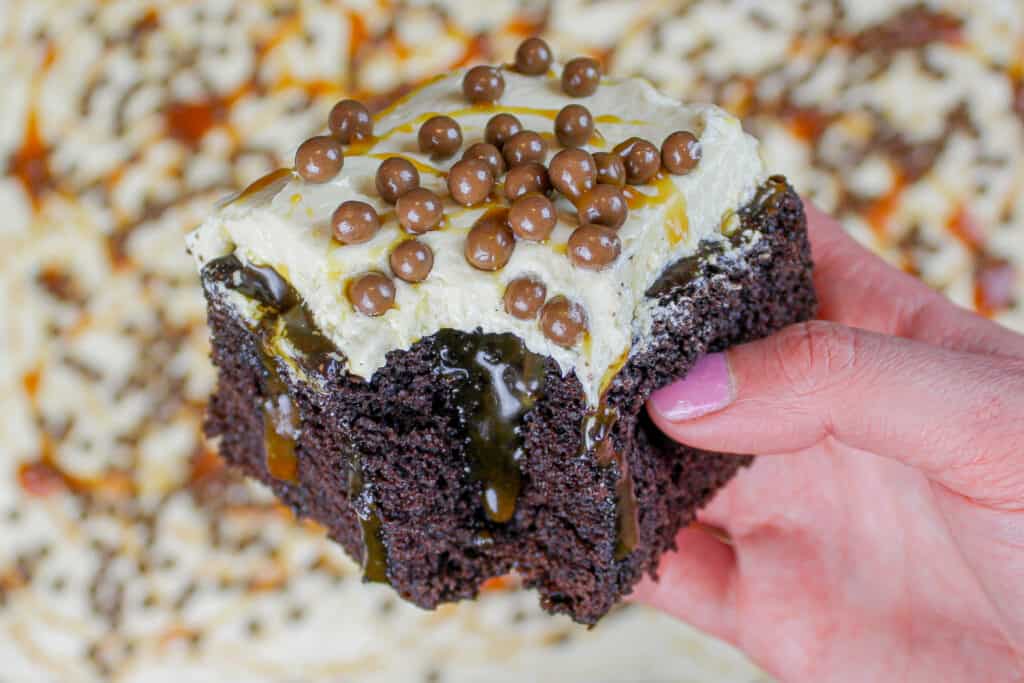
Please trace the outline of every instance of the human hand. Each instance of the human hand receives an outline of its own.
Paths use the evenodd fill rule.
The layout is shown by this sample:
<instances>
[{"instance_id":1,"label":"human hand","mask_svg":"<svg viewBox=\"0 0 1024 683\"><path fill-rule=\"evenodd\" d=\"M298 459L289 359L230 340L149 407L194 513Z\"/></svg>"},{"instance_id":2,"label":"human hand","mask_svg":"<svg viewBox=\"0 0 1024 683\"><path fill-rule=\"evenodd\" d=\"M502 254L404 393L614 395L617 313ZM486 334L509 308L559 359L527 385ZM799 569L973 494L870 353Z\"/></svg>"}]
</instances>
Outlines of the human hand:
<instances>
[{"instance_id":1,"label":"human hand","mask_svg":"<svg viewBox=\"0 0 1024 683\"><path fill-rule=\"evenodd\" d=\"M1024 679L1024 338L958 307L857 245L832 219L807 206L822 321L795 325L769 338L703 358L686 379L655 393L647 405L654 422L674 440L708 450L764 455L736 477L677 539L679 552L662 557L659 582L644 581L633 595L738 646L774 676L793 681L1015 681Z\"/></svg>"}]
</instances>

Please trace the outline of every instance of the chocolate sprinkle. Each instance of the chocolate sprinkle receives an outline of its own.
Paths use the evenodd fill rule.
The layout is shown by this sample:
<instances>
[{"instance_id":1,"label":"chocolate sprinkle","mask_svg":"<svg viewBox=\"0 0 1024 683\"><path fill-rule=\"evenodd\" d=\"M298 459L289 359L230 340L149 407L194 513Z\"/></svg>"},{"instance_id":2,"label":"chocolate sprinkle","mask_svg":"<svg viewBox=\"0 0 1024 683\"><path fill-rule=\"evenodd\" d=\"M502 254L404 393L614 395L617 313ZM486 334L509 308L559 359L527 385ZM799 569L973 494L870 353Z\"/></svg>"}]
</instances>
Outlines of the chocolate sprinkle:
<instances>
[{"instance_id":1,"label":"chocolate sprinkle","mask_svg":"<svg viewBox=\"0 0 1024 683\"><path fill-rule=\"evenodd\" d=\"M702 149L700 141L692 133L685 131L677 131L666 137L662 145L661 152L662 163L669 172L678 175L685 174L694 169L702 157Z\"/></svg>"},{"instance_id":2,"label":"chocolate sprinkle","mask_svg":"<svg viewBox=\"0 0 1024 683\"><path fill-rule=\"evenodd\" d=\"M543 39L536 37L532 37L525 40L518 46L515 56L515 67L518 72L527 75L540 75L547 72L553 60L553 55L551 49Z\"/></svg>"},{"instance_id":3,"label":"chocolate sprinkle","mask_svg":"<svg viewBox=\"0 0 1024 683\"><path fill-rule=\"evenodd\" d=\"M336 208L332 215L331 222L333 235L336 240L346 245L359 244L370 240L375 236L381 225L379 217L375 209L370 205L362 201L350 200L344 202Z\"/></svg>"},{"instance_id":4,"label":"chocolate sprinkle","mask_svg":"<svg viewBox=\"0 0 1024 683\"><path fill-rule=\"evenodd\" d=\"M622 191L617 186L602 184L598 184L581 196L577 204L577 208L581 223L593 223L616 229L623 225L628 215L628 204Z\"/></svg>"},{"instance_id":5,"label":"chocolate sprinkle","mask_svg":"<svg viewBox=\"0 0 1024 683\"><path fill-rule=\"evenodd\" d=\"M477 142L466 149L462 157L463 161L474 159L484 161L489 166L493 179L496 179L506 171L506 165L499 149L490 143L482 142Z\"/></svg>"},{"instance_id":6,"label":"chocolate sprinkle","mask_svg":"<svg viewBox=\"0 0 1024 683\"><path fill-rule=\"evenodd\" d=\"M438 226L443 217L443 206L439 197L430 190L423 188L415 188L401 196L396 203L396 213L400 224L408 233L419 234L429 231Z\"/></svg>"},{"instance_id":7,"label":"chocolate sprinkle","mask_svg":"<svg viewBox=\"0 0 1024 683\"><path fill-rule=\"evenodd\" d=\"M447 180L448 189L454 201L463 206L474 206L484 201L489 195L494 184L494 178L490 167L485 160L471 159L458 162L450 169Z\"/></svg>"},{"instance_id":8,"label":"chocolate sprinkle","mask_svg":"<svg viewBox=\"0 0 1024 683\"><path fill-rule=\"evenodd\" d=\"M475 104L493 103L500 99L505 89L505 82L499 70L490 66L480 65L472 68L465 74L462 84L463 93L469 101Z\"/></svg>"},{"instance_id":9,"label":"chocolate sprinkle","mask_svg":"<svg viewBox=\"0 0 1024 683\"><path fill-rule=\"evenodd\" d=\"M564 67L561 81L563 91L571 97L584 97L593 94L597 89L600 81L601 71L599 63L594 59L586 57L578 57L569 61Z\"/></svg>"},{"instance_id":10,"label":"chocolate sprinkle","mask_svg":"<svg viewBox=\"0 0 1024 683\"><path fill-rule=\"evenodd\" d=\"M570 104L561 109L555 118L554 127L554 132L560 144L566 147L578 147L587 144L594 132L595 124L591 112L584 106L577 104Z\"/></svg>"},{"instance_id":11,"label":"chocolate sprinkle","mask_svg":"<svg viewBox=\"0 0 1024 683\"><path fill-rule=\"evenodd\" d=\"M502 148L503 155L507 164L511 168L523 164L534 162L544 163L547 153L547 142L537 132L524 130L517 133L507 139Z\"/></svg>"},{"instance_id":12,"label":"chocolate sprinkle","mask_svg":"<svg viewBox=\"0 0 1024 683\"><path fill-rule=\"evenodd\" d=\"M597 182L600 184L606 184L618 186L625 186L626 178L626 171L624 162L617 154L604 152L597 152L593 154L597 170Z\"/></svg>"},{"instance_id":13,"label":"chocolate sprinkle","mask_svg":"<svg viewBox=\"0 0 1024 683\"><path fill-rule=\"evenodd\" d=\"M605 226L594 224L584 224L575 230L570 237L568 243L568 254L570 259L575 266L588 270L601 270L615 261L621 253L621 242L614 229Z\"/></svg>"},{"instance_id":14,"label":"chocolate sprinkle","mask_svg":"<svg viewBox=\"0 0 1024 683\"><path fill-rule=\"evenodd\" d=\"M365 315L373 317L380 316L393 307L396 295L394 284L390 278L380 272L369 272L356 277L348 283L347 295L354 308Z\"/></svg>"},{"instance_id":15,"label":"chocolate sprinkle","mask_svg":"<svg viewBox=\"0 0 1024 683\"><path fill-rule=\"evenodd\" d=\"M595 186L597 174L596 164L592 156L586 151L576 148L570 148L561 151L552 158L548 169L550 181L554 188L571 200L575 200Z\"/></svg>"},{"instance_id":16,"label":"chocolate sprinkle","mask_svg":"<svg viewBox=\"0 0 1024 683\"><path fill-rule=\"evenodd\" d=\"M508 113L499 113L489 119L485 127L484 138L485 142L492 144L500 150L506 141L514 135L524 130L523 125L516 116Z\"/></svg>"},{"instance_id":17,"label":"chocolate sprinkle","mask_svg":"<svg viewBox=\"0 0 1024 683\"><path fill-rule=\"evenodd\" d=\"M546 193L551 187L547 169L540 163L529 163L511 168L506 175L504 186L504 194L510 202L525 194L532 193Z\"/></svg>"},{"instance_id":18,"label":"chocolate sprinkle","mask_svg":"<svg viewBox=\"0 0 1024 683\"><path fill-rule=\"evenodd\" d=\"M432 269L434 260L433 251L425 244L415 239L410 239L400 243L392 252L389 257L389 263L393 274L401 280L411 283L417 283L426 279Z\"/></svg>"},{"instance_id":19,"label":"chocolate sprinkle","mask_svg":"<svg viewBox=\"0 0 1024 683\"><path fill-rule=\"evenodd\" d=\"M621 157L626 171L626 182L635 185L647 183L657 174L661 165L661 155L658 149L653 143L638 137L632 137L614 147L613 152Z\"/></svg>"},{"instance_id":20,"label":"chocolate sprinkle","mask_svg":"<svg viewBox=\"0 0 1024 683\"><path fill-rule=\"evenodd\" d=\"M333 179L343 167L344 157L341 144L331 136L315 136L302 143L298 148L295 155L295 168L298 174L306 181L312 183L323 183Z\"/></svg>"},{"instance_id":21,"label":"chocolate sprinkle","mask_svg":"<svg viewBox=\"0 0 1024 683\"><path fill-rule=\"evenodd\" d=\"M423 123L418 134L418 142L420 153L428 154L435 160L449 158L455 154L461 146L463 141L461 129L457 121L448 116L438 115L432 117Z\"/></svg>"},{"instance_id":22,"label":"chocolate sprinkle","mask_svg":"<svg viewBox=\"0 0 1024 683\"><path fill-rule=\"evenodd\" d=\"M329 115L328 124L333 135L343 144L348 144L370 138L373 133L373 121L367 108L360 102L350 99L346 99L338 102L332 109Z\"/></svg>"},{"instance_id":23,"label":"chocolate sprinkle","mask_svg":"<svg viewBox=\"0 0 1024 683\"><path fill-rule=\"evenodd\" d=\"M513 202L508 215L508 223L517 237L531 241L542 241L547 239L550 235L557 223L557 212L552 200L540 193L529 193L518 198Z\"/></svg>"},{"instance_id":24,"label":"chocolate sprinkle","mask_svg":"<svg viewBox=\"0 0 1024 683\"><path fill-rule=\"evenodd\" d=\"M391 157L383 161L378 168L375 181L377 191L381 198L387 202L393 204L403 195L410 191L419 187L420 181L419 173L415 166L406 159L399 157Z\"/></svg>"},{"instance_id":25,"label":"chocolate sprinkle","mask_svg":"<svg viewBox=\"0 0 1024 683\"><path fill-rule=\"evenodd\" d=\"M569 301L565 296L556 296L547 302L543 307L540 314L540 324L543 334L554 343L565 348L571 348L579 342L587 328L586 312L579 304Z\"/></svg>"},{"instance_id":26,"label":"chocolate sprinkle","mask_svg":"<svg viewBox=\"0 0 1024 683\"><path fill-rule=\"evenodd\" d=\"M535 318L545 302L547 290L544 283L532 277L520 277L509 282L504 293L503 300L506 312L517 319L528 320Z\"/></svg>"},{"instance_id":27,"label":"chocolate sprinkle","mask_svg":"<svg viewBox=\"0 0 1024 683\"><path fill-rule=\"evenodd\" d=\"M484 214L474 225L467 236L465 243L465 257L472 266L480 270L495 271L505 266L511 257L515 244L513 232L507 225L507 210L496 210Z\"/></svg>"}]
</instances>

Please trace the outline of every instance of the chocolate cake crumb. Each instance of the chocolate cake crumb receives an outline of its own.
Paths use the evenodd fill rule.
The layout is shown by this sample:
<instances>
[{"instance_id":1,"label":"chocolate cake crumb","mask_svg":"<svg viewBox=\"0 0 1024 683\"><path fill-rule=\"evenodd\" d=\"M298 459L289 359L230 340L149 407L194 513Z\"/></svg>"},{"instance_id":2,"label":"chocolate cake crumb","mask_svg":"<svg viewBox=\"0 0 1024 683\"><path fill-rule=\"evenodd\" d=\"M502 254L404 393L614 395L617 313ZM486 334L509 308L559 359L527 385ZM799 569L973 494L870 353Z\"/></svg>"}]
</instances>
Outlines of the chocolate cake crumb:
<instances>
[{"instance_id":1,"label":"chocolate cake crumb","mask_svg":"<svg viewBox=\"0 0 1024 683\"><path fill-rule=\"evenodd\" d=\"M593 625L647 573L654 573L661 554L674 547L676 533L749 458L698 451L670 441L653 426L643 407L651 392L685 374L700 355L764 336L788 324L811 317L816 308L803 206L791 188L774 178L740 215L742 223L726 249L720 240L706 245L690 260L685 277L673 268L673 279L652 286L649 295L656 299L652 334L635 349L604 395L605 437L597 442L583 439L588 410L582 387L573 373L563 377L555 361L543 357L543 383L514 433L521 444L515 497L485 513L487 479L473 460L462 374L442 372L445 330L388 355L388 362L367 381L347 372L343 359L333 357L306 371L316 382L299 381L283 366L271 371L261 361L259 338L220 293L233 272L230 259L211 263L203 270L219 383L209 409L206 434L220 438L221 455L232 465L267 484L298 516L314 518L355 558L364 557L367 540L361 519L369 502L380 525L375 537L385 553L385 577L401 597L425 608L476 596L485 580L516 570L525 586L537 589L543 608ZM280 377L303 419L295 448L298 464L294 484L272 477L265 462L262 403L272 392L272 375ZM358 500L350 498L350 473L357 466L362 478ZM622 529L635 526L635 543L623 537ZM485 342L494 335L458 334ZM611 447L613 458L598 452Z\"/></svg>"}]
</instances>

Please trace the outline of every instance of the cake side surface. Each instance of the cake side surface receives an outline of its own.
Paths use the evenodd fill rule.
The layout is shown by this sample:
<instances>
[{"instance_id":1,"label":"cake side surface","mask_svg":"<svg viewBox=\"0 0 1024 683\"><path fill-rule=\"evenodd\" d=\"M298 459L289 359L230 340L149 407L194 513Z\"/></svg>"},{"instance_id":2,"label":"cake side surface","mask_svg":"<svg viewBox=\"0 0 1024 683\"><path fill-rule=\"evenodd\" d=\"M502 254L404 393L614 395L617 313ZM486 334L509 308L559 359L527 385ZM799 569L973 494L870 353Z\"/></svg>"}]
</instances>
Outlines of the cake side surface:
<instances>
[{"instance_id":1,"label":"cake side surface","mask_svg":"<svg viewBox=\"0 0 1024 683\"><path fill-rule=\"evenodd\" d=\"M673 543L676 532L748 459L701 452L667 441L647 420L642 406L651 392L685 373L700 355L765 335L789 323L811 317L815 307L805 221L800 200L782 180L773 177L738 215L740 224L727 243L716 239L672 267L648 291L644 306L652 331L635 345L595 409L575 374L564 375L555 360L528 351L511 336L446 330L422 339L407 350L394 350L369 380L350 374L338 353L313 353L299 366L267 351L267 334L236 306L239 260L208 263L203 272L220 381L209 411L207 434L219 437L224 458L269 485L298 515L318 520L353 557L362 559L367 579L388 581L403 597L423 607L474 596L485 579L514 571L539 591L544 608L592 624L623 596ZM503 443L495 455L474 446L475 434Z\"/></svg>"}]
</instances>

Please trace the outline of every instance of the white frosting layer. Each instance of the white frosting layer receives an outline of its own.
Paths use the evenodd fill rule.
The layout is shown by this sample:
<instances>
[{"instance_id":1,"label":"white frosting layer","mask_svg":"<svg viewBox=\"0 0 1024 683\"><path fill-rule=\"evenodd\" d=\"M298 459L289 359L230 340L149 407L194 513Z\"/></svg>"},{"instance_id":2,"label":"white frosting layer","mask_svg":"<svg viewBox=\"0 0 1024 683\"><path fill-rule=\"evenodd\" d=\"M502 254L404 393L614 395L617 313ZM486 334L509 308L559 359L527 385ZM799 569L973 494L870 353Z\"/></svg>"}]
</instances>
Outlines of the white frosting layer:
<instances>
[{"instance_id":1,"label":"white frosting layer","mask_svg":"<svg viewBox=\"0 0 1024 683\"><path fill-rule=\"evenodd\" d=\"M442 328L517 334L531 351L555 358L564 373L574 371L594 404L607 380L627 356L634 340L648 333L649 316L639 315L645 292L667 265L693 252L700 240L719 236L723 218L749 200L764 174L756 140L744 133L738 120L714 106L684 106L640 80L605 81L594 95L576 101L562 94L557 77L527 77L505 70L506 91L496 107L470 107L461 92L462 70L431 82L375 119L375 143L346 157L343 171L332 181L317 186L285 173L258 191L249 192L226 205L189 236L189 247L199 266L233 251L243 260L272 266L291 282L313 312L316 322L346 356L352 373L368 379L393 349L405 349ZM435 113L445 113L460 121L466 146L481 140L486 121L498 111L512 111L527 128L547 134L553 156L559 149L551 133L556 112L570 102L584 103L596 118L598 133L588 151L607 151L630 136L644 137L658 144L674 130L690 130L700 137L704 155L696 169L684 176L666 175L650 185L637 187L626 223L619 229L623 252L613 265L597 273L575 268L565 254L565 244L579 220L567 200L559 199L560 220L548 243L518 242L508 265L494 274L477 270L464 259L464 236L486 208L464 209L448 198L443 174L462 154L439 164L418 153L416 134L421 123ZM347 280L370 269L388 273L389 250L404 237L392 208L377 197L373 178L382 158L398 154L420 166L422 184L445 198L446 221L443 228L418 237L434 251L435 263L427 281L413 286L397 280L396 308L379 317L368 317L354 310L344 294ZM519 321L503 311L502 296L507 282L526 273L542 279L550 296L563 295L583 305L588 315L589 337L568 350L547 340L536 321ZM331 211L348 199L367 201L380 212L384 226L373 240L361 245L341 245L330 238Z\"/></svg>"}]
</instances>

